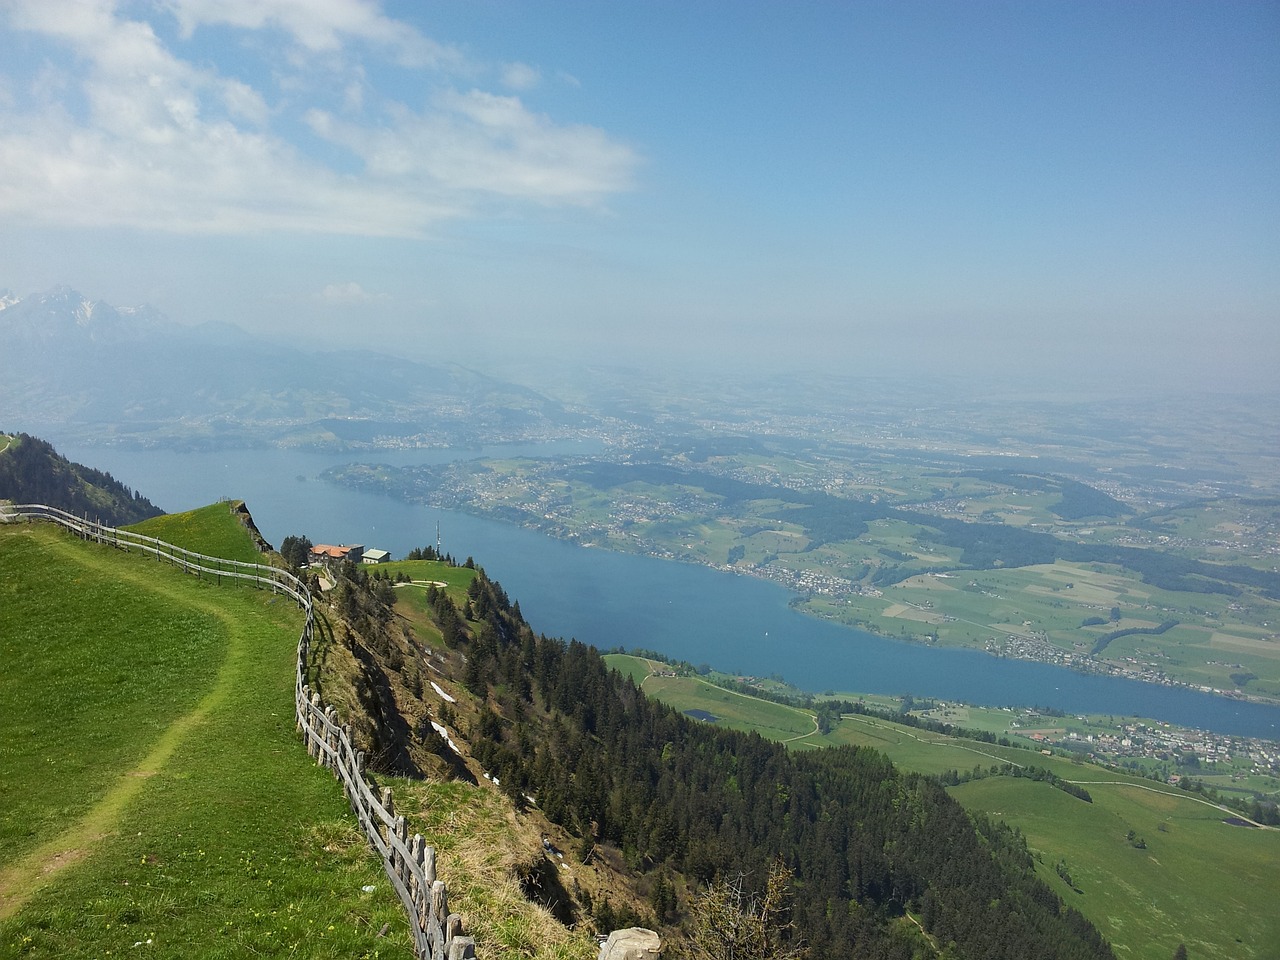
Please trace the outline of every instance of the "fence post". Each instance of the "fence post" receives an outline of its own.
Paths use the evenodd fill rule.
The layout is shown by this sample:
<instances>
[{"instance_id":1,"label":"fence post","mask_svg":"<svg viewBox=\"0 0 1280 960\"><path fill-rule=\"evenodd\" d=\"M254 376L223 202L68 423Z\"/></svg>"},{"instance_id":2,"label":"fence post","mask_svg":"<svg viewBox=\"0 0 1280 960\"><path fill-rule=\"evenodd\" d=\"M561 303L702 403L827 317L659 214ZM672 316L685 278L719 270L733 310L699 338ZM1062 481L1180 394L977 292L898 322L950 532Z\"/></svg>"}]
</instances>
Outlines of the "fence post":
<instances>
[{"instance_id":1,"label":"fence post","mask_svg":"<svg viewBox=\"0 0 1280 960\"><path fill-rule=\"evenodd\" d=\"M386 813L387 817L394 822L395 814L393 795L390 787L382 787L380 793L380 802ZM375 828L383 835L388 847L388 862L392 861L393 851L391 847L393 830L392 826L386 825L378 826L375 822Z\"/></svg>"},{"instance_id":2,"label":"fence post","mask_svg":"<svg viewBox=\"0 0 1280 960\"><path fill-rule=\"evenodd\" d=\"M448 915L447 902L447 890L444 881L436 880L432 885L430 914L432 919L443 928L447 920Z\"/></svg>"},{"instance_id":3,"label":"fence post","mask_svg":"<svg viewBox=\"0 0 1280 960\"><path fill-rule=\"evenodd\" d=\"M455 913L450 913L443 924L446 942L450 944L457 938L461 937L464 931L461 916Z\"/></svg>"},{"instance_id":4,"label":"fence post","mask_svg":"<svg viewBox=\"0 0 1280 960\"><path fill-rule=\"evenodd\" d=\"M342 736L339 737L339 761L341 766L349 768L350 764L350 752L352 741L352 728L351 724L347 724L342 727ZM354 799L350 788L344 782L344 792L350 799Z\"/></svg>"},{"instance_id":5,"label":"fence post","mask_svg":"<svg viewBox=\"0 0 1280 960\"><path fill-rule=\"evenodd\" d=\"M391 847L391 863L393 870L403 882L405 878L405 868L404 859L399 846L393 843ZM406 819L402 814L396 817L390 832L403 845L407 836L407 824Z\"/></svg>"},{"instance_id":6,"label":"fence post","mask_svg":"<svg viewBox=\"0 0 1280 960\"><path fill-rule=\"evenodd\" d=\"M422 882L425 846L425 841L421 834L415 833L410 844L414 869L410 870L409 885L410 898L413 904L413 909L410 918L410 922L416 925L417 929L422 929L424 923L422 919L423 909L425 902L424 893L426 888Z\"/></svg>"},{"instance_id":7,"label":"fence post","mask_svg":"<svg viewBox=\"0 0 1280 960\"><path fill-rule=\"evenodd\" d=\"M414 900L416 917L412 918L416 923L418 929L426 931L428 927L430 904L430 893L434 883L434 848L426 847L422 850L423 858L421 862L423 881L415 893ZM427 863L426 856L429 852L431 861Z\"/></svg>"},{"instance_id":8,"label":"fence post","mask_svg":"<svg viewBox=\"0 0 1280 960\"><path fill-rule=\"evenodd\" d=\"M382 787L380 793L380 801L386 812L389 818L394 818L394 802L391 787Z\"/></svg>"},{"instance_id":9,"label":"fence post","mask_svg":"<svg viewBox=\"0 0 1280 960\"><path fill-rule=\"evenodd\" d=\"M321 736L314 728L314 723L317 713L322 715L321 700L319 693L312 693L308 715L308 730L312 740L312 752L318 764L323 764L323 753L320 748Z\"/></svg>"},{"instance_id":10,"label":"fence post","mask_svg":"<svg viewBox=\"0 0 1280 960\"><path fill-rule=\"evenodd\" d=\"M333 753L324 753L324 764L327 768L336 770L337 735L335 731L337 720L336 708L329 706L325 710L325 744Z\"/></svg>"}]
</instances>

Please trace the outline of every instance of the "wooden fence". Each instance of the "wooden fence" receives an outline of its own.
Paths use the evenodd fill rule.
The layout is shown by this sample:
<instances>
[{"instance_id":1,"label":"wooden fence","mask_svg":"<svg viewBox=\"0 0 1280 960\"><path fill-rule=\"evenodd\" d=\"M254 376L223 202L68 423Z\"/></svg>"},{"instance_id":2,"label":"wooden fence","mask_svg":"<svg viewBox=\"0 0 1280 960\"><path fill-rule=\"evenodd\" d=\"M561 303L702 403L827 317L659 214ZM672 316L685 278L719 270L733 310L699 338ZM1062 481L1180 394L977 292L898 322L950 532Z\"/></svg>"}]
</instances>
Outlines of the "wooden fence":
<instances>
[{"instance_id":1,"label":"wooden fence","mask_svg":"<svg viewBox=\"0 0 1280 960\"><path fill-rule=\"evenodd\" d=\"M352 808L408 915L418 960L464 960L475 957L474 939L464 935L460 915L449 913L446 883L436 878L435 849L426 845L422 835L409 836L404 816L396 816L391 790L384 787L377 796L364 777L364 753L353 748L350 725L341 724L334 708L325 705L304 679L316 622L310 588L290 572L270 564L249 563L202 555L154 538L97 523L45 505L27 504L0 507L0 520L37 519L56 522L82 538L128 550L140 550L196 576L245 581L295 599L306 615L298 645L295 672L295 716L309 753L340 780Z\"/></svg>"}]
</instances>

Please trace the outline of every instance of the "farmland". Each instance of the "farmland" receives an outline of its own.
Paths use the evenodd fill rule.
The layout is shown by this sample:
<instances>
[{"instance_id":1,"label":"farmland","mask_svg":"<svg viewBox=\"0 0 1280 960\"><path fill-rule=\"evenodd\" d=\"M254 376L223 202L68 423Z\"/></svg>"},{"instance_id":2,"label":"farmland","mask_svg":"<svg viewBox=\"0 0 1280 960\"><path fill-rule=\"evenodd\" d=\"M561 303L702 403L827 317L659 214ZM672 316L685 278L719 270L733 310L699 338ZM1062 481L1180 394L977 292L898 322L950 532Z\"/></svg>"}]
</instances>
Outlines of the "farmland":
<instances>
[{"instance_id":1,"label":"farmland","mask_svg":"<svg viewBox=\"0 0 1280 960\"><path fill-rule=\"evenodd\" d=\"M1272 701L1280 699L1280 575L1275 572L1280 500L1226 495L1178 505L1176 492L1113 475L1088 484L1062 475L968 464L956 458L895 457L849 449L844 456L798 443L761 453L760 443L727 441L712 455L614 453L611 458L488 459L418 467L349 465L326 475L335 482L512 521L581 544L696 564L780 583L796 593L795 607L809 614L890 636L941 646L978 648L999 655Z\"/></svg>"}]
</instances>

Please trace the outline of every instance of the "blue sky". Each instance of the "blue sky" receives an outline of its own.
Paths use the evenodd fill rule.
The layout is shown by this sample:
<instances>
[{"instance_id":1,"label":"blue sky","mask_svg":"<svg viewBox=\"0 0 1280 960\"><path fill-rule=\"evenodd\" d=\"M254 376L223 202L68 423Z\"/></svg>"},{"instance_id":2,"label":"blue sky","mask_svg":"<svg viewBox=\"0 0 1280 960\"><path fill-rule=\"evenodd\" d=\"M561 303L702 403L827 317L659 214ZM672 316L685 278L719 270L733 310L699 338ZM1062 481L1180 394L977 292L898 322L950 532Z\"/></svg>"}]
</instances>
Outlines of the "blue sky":
<instances>
[{"instance_id":1,"label":"blue sky","mask_svg":"<svg viewBox=\"0 0 1280 960\"><path fill-rule=\"evenodd\" d=\"M1028 377L1170 386L1271 386L1280 356L1280 5L1273 3L983 2L508 2L376 3L363 0L170 0L156 3L7 0L0 9L0 281L21 295L62 282L121 306L149 301L182 323L224 319L258 331L484 365L560 359L711 358L719 365Z\"/></svg>"}]
</instances>

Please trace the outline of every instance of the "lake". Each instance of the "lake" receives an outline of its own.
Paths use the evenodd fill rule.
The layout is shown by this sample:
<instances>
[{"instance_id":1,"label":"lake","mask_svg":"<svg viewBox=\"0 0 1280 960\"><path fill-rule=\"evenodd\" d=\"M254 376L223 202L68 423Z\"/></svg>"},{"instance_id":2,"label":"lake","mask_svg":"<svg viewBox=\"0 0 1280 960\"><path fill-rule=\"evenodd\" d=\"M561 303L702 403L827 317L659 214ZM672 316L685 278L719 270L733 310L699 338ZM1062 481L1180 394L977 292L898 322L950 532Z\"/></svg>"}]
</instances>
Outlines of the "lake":
<instances>
[{"instance_id":1,"label":"lake","mask_svg":"<svg viewBox=\"0 0 1280 960\"><path fill-rule=\"evenodd\" d=\"M402 556L415 547L434 545L438 523L444 549L460 561L470 556L517 601L533 628L550 636L573 637L601 648L647 648L686 661L755 676L780 676L806 690L904 694L995 706L1032 705L1082 713L1140 716L1230 734L1280 739L1280 708L1225 699L1186 689L1083 674L1043 664L995 658L976 651L942 650L902 642L803 616L788 607L793 594L777 585L701 567L577 546L511 524L342 488L316 479L328 467L356 460L403 465L492 456L545 456L595 452L595 445L571 442L448 450L396 451L360 456L269 449L187 453L59 444L60 454L108 472L171 513L195 508L223 498L244 499L264 536L277 547L287 535L306 535L315 542L360 543Z\"/></svg>"}]
</instances>

